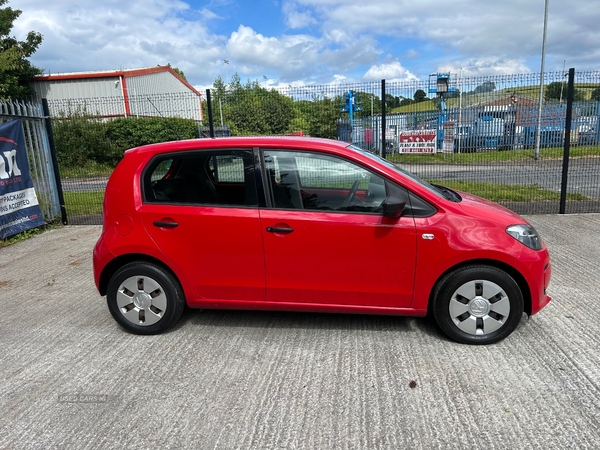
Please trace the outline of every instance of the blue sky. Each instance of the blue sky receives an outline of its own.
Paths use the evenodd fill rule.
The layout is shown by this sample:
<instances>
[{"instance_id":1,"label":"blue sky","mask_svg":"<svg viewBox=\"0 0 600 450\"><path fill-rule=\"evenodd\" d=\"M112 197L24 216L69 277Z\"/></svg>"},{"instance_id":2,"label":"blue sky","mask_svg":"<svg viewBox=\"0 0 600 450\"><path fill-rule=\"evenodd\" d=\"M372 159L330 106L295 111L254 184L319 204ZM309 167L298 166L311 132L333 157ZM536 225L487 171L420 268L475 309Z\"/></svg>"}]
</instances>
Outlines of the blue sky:
<instances>
[{"instance_id":1,"label":"blue sky","mask_svg":"<svg viewBox=\"0 0 600 450\"><path fill-rule=\"evenodd\" d=\"M139 0L10 0L9 6L23 10L12 33L22 39L30 29L44 34L43 44L31 61L49 73L57 73L149 67L168 63L183 70L191 84L199 88L208 87L218 75L225 79L237 72L243 80L259 80L273 87L280 86L385 80L394 81L425 79L431 72L448 71L473 77L480 76L540 72L544 0L454 0L449 2L434 0ZM550 0L546 56L546 71L561 71L564 63L579 70L600 70L600 2L596 0Z\"/></svg>"}]
</instances>

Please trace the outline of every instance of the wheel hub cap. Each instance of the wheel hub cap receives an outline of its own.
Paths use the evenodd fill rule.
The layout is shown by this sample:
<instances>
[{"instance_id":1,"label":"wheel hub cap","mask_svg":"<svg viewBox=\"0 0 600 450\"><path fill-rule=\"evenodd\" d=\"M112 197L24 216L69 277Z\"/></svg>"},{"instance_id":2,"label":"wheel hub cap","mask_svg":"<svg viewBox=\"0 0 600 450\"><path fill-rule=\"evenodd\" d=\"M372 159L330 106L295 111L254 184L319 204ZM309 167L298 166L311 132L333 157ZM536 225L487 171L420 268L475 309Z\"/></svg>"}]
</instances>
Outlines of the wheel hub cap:
<instances>
[{"instance_id":1,"label":"wheel hub cap","mask_svg":"<svg viewBox=\"0 0 600 450\"><path fill-rule=\"evenodd\" d=\"M469 307L469 311L473 316L478 317L483 317L489 313L490 309L490 303L485 298L477 297L470 301Z\"/></svg>"},{"instance_id":2,"label":"wheel hub cap","mask_svg":"<svg viewBox=\"0 0 600 450\"><path fill-rule=\"evenodd\" d=\"M150 295L144 292L140 292L134 296L133 301L134 305L138 308L144 310L150 307L152 303L152 299Z\"/></svg>"},{"instance_id":3,"label":"wheel hub cap","mask_svg":"<svg viewBox=\"0 0 600 450\"><path fill-rule=\"evenodd\" d=\"M471 335L483 335L495 332L505 324L510 312L510 301L505 291L497 284L488 280L472 280L463 284L455 291L450 300L448 309L451 319L459 330Z\"/></svg>"}]
</instances>

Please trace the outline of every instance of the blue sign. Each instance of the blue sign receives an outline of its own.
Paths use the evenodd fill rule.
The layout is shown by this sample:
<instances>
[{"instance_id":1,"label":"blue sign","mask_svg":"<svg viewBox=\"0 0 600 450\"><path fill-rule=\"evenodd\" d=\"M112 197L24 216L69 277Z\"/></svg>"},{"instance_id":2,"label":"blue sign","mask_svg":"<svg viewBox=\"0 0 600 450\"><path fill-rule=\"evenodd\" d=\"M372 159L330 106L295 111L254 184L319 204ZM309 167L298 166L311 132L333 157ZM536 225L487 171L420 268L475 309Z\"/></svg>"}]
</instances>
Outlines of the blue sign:
<instances>
[{"instance_id":1,"label":"blue sign","mask_svg":"<svg viewBox=\"0 0 600 450\"><path fill-rule=\"evenodd\" d=\"M44 220L33 185L31 177L22 126L20 120L14 120L0 126L0 240L24 231L44 224Z\"/></svg>"}]
</instances>

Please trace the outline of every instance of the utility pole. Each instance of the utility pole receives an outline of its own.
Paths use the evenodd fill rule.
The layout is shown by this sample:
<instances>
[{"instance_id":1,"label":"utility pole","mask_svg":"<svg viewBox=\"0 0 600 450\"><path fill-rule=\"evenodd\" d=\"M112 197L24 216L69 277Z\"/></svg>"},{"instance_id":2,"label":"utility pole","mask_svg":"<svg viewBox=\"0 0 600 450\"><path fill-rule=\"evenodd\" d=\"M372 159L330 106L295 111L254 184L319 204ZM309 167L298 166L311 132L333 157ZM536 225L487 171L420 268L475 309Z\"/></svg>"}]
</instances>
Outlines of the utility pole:
<instances>
[{"instance_id":1,"label":"utility pole","mask_svg":"<svg viewBox=\"0 0 600 450\"><path fill-rule=\"evenodd\" d=\"M462 71L463 67L460 67L459 82L459 108L458 131L458 153L461 153L461 139L462 131L461 127L462 123L462 93L463 89L462 82Z\"/></svg>"},{"instance_id":2,"label":"utility pole","mask_svg":"<svg viewBox=\"0 0 600 450\"><path fill-rule=\"evenodd\" d=\"M543 29L542 55L541 60L540 86L539 95L538 114L536 132L535 149L534 160L539 160L540 152L541 123L543 100L544 74L545 66L545 54L546 40L547 30L548 12L549 0L545 0L544 24Z\"/></svg>"}]
</instances>

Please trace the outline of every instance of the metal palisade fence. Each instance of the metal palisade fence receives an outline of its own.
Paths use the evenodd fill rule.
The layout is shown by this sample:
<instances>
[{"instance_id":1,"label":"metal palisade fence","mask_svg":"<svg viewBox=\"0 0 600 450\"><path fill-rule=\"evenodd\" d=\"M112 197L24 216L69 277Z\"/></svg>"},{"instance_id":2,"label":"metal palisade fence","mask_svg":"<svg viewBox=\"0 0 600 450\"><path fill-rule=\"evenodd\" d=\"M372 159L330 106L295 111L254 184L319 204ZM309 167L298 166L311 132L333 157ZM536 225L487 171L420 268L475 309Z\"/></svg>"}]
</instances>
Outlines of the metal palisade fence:
<instances>
[{"instance_id":1,"label":"metal palisade fence","mask_svg":"<svg viewBox=\"0 0 600 450\"><path fill-rule=\"evenodd\" d=\"M6 101L0 101L0 125L13 120L20 120L23 132L32 181L43 217L45 223L57 222L65 219L61 206L61 196L59 179L56 174L57 166L51 147L48 117L44 113L42 104L27 102Z\"/></svg>"},{"instance_id":2,"label":"metal palisade fence","mask_svg":"<svg viewBox=\"0 0 600 450\"><path fill-rule=\"evenodd\" d=\"M313 136L341 140L378 154L429 181L496 201L519 213L600 212L600 72L574 72L571 89L565 72L544 73L544 91L540 98L540 73L483 77L467 77L452 73L433 74L424 80L388 81L341 84L271 87L265 82L242 82L236 77L207 91L202 103L178 93L133 97L129 115L123 111L119 98L48 100L57 153L70 223L100 223L102 198L106 180L126 149L153 142L211 136L223 136L272 135Z\"/></svg>"}]
</instances>

